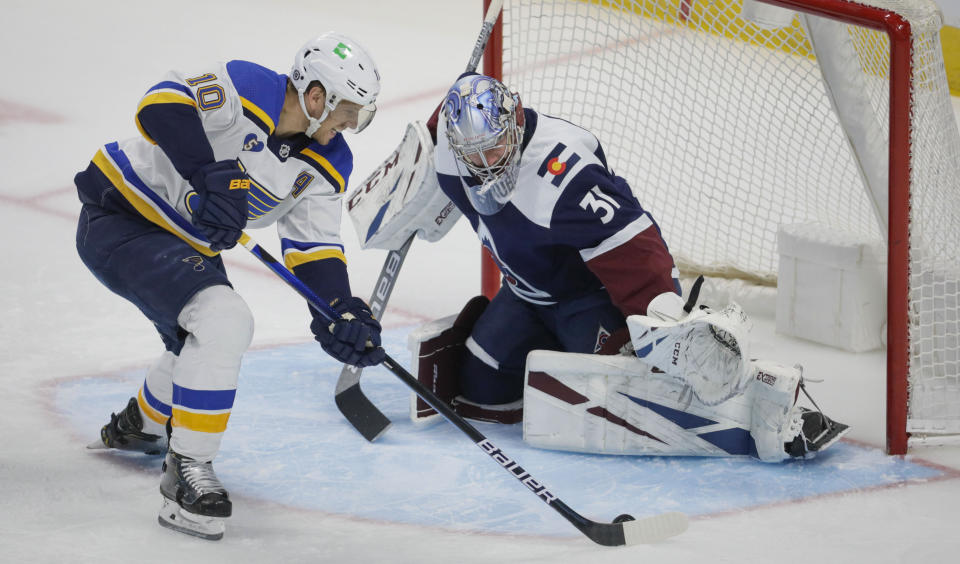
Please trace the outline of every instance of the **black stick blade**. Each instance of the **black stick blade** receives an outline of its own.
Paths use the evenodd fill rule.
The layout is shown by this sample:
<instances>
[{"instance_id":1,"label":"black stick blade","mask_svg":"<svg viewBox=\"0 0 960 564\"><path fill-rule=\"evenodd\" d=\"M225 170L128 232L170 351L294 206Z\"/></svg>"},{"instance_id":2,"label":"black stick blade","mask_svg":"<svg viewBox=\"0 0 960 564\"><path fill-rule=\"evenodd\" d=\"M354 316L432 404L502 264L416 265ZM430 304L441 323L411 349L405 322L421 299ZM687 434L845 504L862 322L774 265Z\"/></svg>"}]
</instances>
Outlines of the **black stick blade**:
<instances>
[{"instance_id":1,"label":"black stick blade","mask_svg":"<svg viewBox=\"0 0 960 564\"><path fill-rule=\"evenodd\" d=\"M377 409L363 393L358 382L337 392L335 396L335 402L340 411L365 439L372 442L376 439L391 426L391 421Z\"/></svg>"}]
</instances>

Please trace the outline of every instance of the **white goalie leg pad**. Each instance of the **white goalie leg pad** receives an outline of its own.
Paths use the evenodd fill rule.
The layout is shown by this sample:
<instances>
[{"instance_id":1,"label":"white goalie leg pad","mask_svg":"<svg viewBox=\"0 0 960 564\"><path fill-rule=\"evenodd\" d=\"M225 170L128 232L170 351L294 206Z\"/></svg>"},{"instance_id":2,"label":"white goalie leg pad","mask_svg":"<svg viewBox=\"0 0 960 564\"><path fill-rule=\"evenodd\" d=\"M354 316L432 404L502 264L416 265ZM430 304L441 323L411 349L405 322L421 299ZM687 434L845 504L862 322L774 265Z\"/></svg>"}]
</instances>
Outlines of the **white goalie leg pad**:
<instances>
[{"instance_id":1,"label":"white goalie leg pad","mask_svg":"<svg viewBox=\"0 0 960 564\"><path fill-rule=\"evenodd\" d=\"M408 238L415 234L430 242L437 241L447 233L461 216L460 212L439 187L433 163L434 144L424 123L414 122L409 124L398 148L347 197L346 208L355 228L362 248L399 249Z\"/></svg>"},{"instance_id":2,"label":"white goalie leg pad","mask_svg":"<svg viewBox=\"0 0 960 564\"><path fill-rule=\"evenodd\" d=\"M528 355L524 397L523 438L534 447L594 453L634 455L744 456L755 454L750 429L752 397L739 395L717 406L706 406L692 394L690 386L632 356L611 356L542 351L533 351Z\"/></svg>"},{"instance_id":3,"label":"white goalie leg pad","mask_svg":"<svg viewBox=\"0 0 960 564\"><path fill-rule=\"evenodd\" d=\"M698 310L677 321L648 316L632 315L626 319L636 355L647 363L688 384L699 401L707 405L716 405L744 391L749 378L749 320L739 305L732 303L720 311Z\"/></svg>"},{"instance_id":4,"label":"white goalie leg pad","mask_svg":"<svg viewBox=\"0 0 960 564\"><path fill-rule=\"evenodd\" d=\"M772 361L759 360L751 362L751 376L750 387L747 395L753 398L751 414L751 433L756 444L757 456L760 460L767 462L779 462L789 457L784 444L791 442L801 433L802 423L801 410L796 404L802 373L800 367L788 367Z\"/></svg>"}]
</instances>

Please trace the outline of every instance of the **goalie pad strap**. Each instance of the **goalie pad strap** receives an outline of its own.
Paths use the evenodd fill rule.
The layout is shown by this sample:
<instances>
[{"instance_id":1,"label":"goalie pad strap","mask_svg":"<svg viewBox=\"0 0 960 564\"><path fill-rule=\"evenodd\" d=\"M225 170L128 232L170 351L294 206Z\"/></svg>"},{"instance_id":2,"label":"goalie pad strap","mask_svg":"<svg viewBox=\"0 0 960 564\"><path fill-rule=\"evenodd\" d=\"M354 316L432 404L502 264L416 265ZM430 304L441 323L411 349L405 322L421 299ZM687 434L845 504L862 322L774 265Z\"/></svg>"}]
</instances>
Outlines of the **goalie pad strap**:
<instances>
[{"instance_id":1,"label":"goalie pad strap","mask_svg":"<svg viewBox=\"0 0 960 564\"><path fill-rule=\"evenodd\" d=\"M496 405L489 405L473 403L459 395L453 402L454 411L463 417L474 420L488 422L504 424L515 424L521 422L523 417L523 399L511 403Z\"/></svg>"}]
</instances>

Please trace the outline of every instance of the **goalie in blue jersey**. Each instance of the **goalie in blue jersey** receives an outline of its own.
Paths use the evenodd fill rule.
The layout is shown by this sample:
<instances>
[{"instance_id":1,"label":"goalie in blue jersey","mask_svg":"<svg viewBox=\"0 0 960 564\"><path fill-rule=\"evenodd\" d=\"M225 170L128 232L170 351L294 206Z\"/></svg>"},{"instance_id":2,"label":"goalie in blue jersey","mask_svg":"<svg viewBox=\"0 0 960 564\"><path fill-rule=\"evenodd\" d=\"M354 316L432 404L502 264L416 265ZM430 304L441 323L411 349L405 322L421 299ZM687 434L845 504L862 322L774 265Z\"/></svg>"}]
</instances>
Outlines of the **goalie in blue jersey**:
<instances>
[{"instance_id":1,"label":"goalie in blue jersey","mask_svg":"<svg viewBox=\"0 0 960 564\"><path fill-rule=\"evenodd\" d=\"M232 289L220 253L236 245L246 227L277 226L286 265L345 318L331 325L316 313L310 328L327 353L347 364L365 366L381 362L380 326L364 302L352 296L339 231L342 198L354 161L342 131L359 132L372 119L381 78L370 56L356 42L338 33L325 33L298 49L290 74L282 74L239 59L169 74L146 91L135 116L141 136L104 145L75 180L83 204L77 232L77 248L82 261L103 284L138 307L157 328L166 350L148 372L136 396L101 429L101 438L92 447L166 453L160 490L163 500L159 524L207 539L220 539L233 505L212 467L233 406L241 360L253 336L253 319L245 301Z\"/></svg>"},{"instance_id":2,"label":"goalie in blue jersey","mask_svg":"<svg viewBox=\"0 0 960 564\"><path fill-rule=\"evenodd\" d=\"M581 127L522 105L520 96L492 77L469 73L458 78L443 101L435 123L436 145L433 162L439 187L464 215L503 273L501 288L492 300L473 298L460 314L426 324L410 336L416 376L465 417L508 423L523 421L524 439L535 446L601 453L717 456L748 455L772 462L808 456L836 441L847 427L795 404L802 384L802 369L749 359L748 319L735 303L718 311L684 304L677 268L655 220L642 206L627 180L615 174L597 137ZM416 422L436 415L422 400L413 399L411 415Z\"/></svg>"}]
</instances>

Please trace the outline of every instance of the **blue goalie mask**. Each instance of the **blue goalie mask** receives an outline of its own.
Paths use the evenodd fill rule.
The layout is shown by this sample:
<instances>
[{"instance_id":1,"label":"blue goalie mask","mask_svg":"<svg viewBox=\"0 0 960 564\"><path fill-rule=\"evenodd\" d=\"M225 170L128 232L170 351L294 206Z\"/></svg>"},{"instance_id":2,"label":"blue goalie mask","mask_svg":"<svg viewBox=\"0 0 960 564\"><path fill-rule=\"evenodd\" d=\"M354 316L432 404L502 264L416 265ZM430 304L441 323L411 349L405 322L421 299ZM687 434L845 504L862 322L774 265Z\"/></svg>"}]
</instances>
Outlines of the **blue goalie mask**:
<instances>
[{"instance_id":1,"label":"blue goalie mask","mask_svg":"<svg viewBox=\"0 0 960 564\"><path fill-rule=\"evenodd\" d=\"M515 189L521 153L520 149L524 131L523 115L519 97L509 91L505 85L493 78L481 75L469 75L459 79L448 92L443 108L446 121L446 132L447 138L460 166L480 182L475 185L466 187L466 193L472 205L480 214L489 215L496 213L509 201Z\"/></svg>"}]
</instances>

